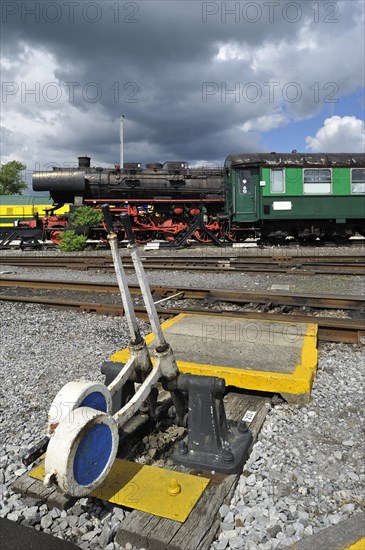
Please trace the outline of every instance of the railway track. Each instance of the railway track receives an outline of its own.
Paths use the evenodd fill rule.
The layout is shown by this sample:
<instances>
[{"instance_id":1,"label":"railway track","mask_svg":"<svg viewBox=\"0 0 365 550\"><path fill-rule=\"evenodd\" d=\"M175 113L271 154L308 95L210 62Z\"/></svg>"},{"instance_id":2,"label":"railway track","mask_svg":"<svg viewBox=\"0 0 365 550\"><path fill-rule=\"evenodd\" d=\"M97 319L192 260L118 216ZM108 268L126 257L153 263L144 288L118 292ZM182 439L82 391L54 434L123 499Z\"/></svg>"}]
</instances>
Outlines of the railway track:
<instances>
[{"instance_id":1,"label":"railway track","mask_svg":"<svg viewBox=\"0 0 365 550\"><path fill-rule=\"evenodd\" d=\"M203 258L190 256L177 256L170 258L152 257L148 256L142 257L145 268L152 270L187 270L192 271L223 272L288 273L292 274L309 275L321 274L328 275L365 275L365 255L356 256L251 256L247 257L231 256L212 256ZM8 265L37 268L78 269L78 270L101 269L105 271L114 271L111 256L12 256L8 255L0 257L0 265ZM123 258L123 265L128 269L132 267L131 258Z\"/></svg>"},{"instance_id":2,"label":"railway track","mask_svg":"<svg viewBox=\"0 0 365 550\"><path fill-rule=\"evenodd\" d=\"M167 286L151 285L151 293L164 299L190 299L218 301L240 304L258 304L306 307L322 309L343 309L365 311L365 298L356 296L346 295L342 296L336 295L285 293L281 293L262 291L251 291L182 287L184 286ZM56 291L60 290L84 292L120 294L118 284L95 282L82 282L55 280L49 281L20 278L1 278L0 287L39 289ZM128 285L132 294L140 294L140 287L136 285Z\"/></svg>"},{"instance_id":3,"label":"railway track","mask_svg":"<svg viewBox=\"0 0 365 550\"><path fill-rule=\"evenodd\" d=\"M155 296L164 296L160 302L166 299L186 298L207 299L237 303L265 304L269 307L277 305L288 306L304 306L323 309L336 308L364 311L364 299L350 296L337 296L281 294L201 289L188 289L181 287L164 287L154 286L151 290ZM158 307L158 313L160 317L166 319L182 313L188 313L210 315L219 315L262 320L283 321L288 322L289 318L294 323L305 323L312 322L318 324L319 332L319 340L329 342L340 342L365 345L365 322L364 318L356 319L325 317L320 317L308 314L291 314L248 311L234 311L222 308L218 309L195 307ZM27 303L34 303L46 306L74 310L81 312L120 316L124 315L123 306L99 302L87 302L82 299L66 300L52 296L48 297L34 295L30 296L0 294L0 300ZM0 284L4 287L51 290L56 288L60 290L77 290L81 292L118 292L116 285L93 283L70 283L59 281L40 281L3 279ZM135 309L138 316L143 319L147 320L147 314L144 307L136 305ZM130 290L134 294L139 293L139 287L132 285Z\"/></svg>"}]
</instances>

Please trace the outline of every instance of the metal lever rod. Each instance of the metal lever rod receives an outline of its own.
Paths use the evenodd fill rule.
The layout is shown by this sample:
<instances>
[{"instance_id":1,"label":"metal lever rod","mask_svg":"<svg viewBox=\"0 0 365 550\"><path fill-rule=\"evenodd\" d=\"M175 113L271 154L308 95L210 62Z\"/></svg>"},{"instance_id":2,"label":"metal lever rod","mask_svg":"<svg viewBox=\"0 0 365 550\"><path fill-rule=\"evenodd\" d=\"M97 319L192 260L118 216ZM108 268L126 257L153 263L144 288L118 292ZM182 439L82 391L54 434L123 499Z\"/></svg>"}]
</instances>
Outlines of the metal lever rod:
<instances>
[{"instance_id":1,"label":"metal lever rod","mask_svg":"<svg viewBox=\"0 0 365 550\"><path fill-rule=\"evenodd\" d=\"M105 203L102 208L108 233L108 238L112 254L118 284L124 308L131 339L133 344L141 343L142 339L136 317L130 292L129 291L127 278L122 263L119 251L117 236L114 231L112 219L110 212L109 205Z\"/></svg>"},{"instance_id":2,"label":"metal lever rod","mask_svg":"<svg viewBox=\"0 0 365 550\"><path fill-rule=\"evenodd\" d=\"M163 334L154 302L147 279L143 264L141 258L139 249L135 241L128 214L121 214L121 220L124 226L129 245L128 245L131 250L131 256L146 307L147 312L154 336L156 348L165 349L168 345Z\"/></svg>"},{"instance_id":3,"label":"metal lever rod","mask_svg":"<svg viewBox=\"0 0 365 550\"><path fill-rule=\"evenodd\" d=\"M146 400L150 393L153 387L159 380L161 376L161 371L159 366L155 366L149 374L143 383L135 394L122 409L119 410L113 417L117 424L121 426L127 422L139 409L141 404Z\"/></svg>"}]
</instances>

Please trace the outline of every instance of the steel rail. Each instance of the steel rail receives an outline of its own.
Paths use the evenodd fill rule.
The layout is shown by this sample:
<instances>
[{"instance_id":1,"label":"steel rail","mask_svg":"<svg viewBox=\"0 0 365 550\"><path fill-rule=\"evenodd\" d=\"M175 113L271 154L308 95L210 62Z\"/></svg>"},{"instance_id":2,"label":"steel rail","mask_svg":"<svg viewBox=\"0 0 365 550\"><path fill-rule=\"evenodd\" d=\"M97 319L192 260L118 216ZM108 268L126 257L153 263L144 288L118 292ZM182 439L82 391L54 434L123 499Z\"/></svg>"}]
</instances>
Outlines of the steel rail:
<instances>
[{"instance_id":1,"label":"steel rail","mask_svg":"<svg viewBox=\"0 0 365 550\"><path fill-rule=\"evenodd\" d=\"M261 255L239 256L229 255L227 256L174 256L169 258L165 257L147 256L142 256L143 262L154 263L162 263L168 265L176 263L201 265L236 264L248 264L288 265L331 265L335 266L350 265L352 266L365 265L365 255L347 256L259 256ZM0 263L5 264L11 262L18 265L50 264L63 265L81 264L103 266L109 266L112 262L112 258L106 255L102 256L71 256L61 255L17 256L5 255L0 257ZM123 261L131 262L130 258L126 256Z\"/></svg>"},{"instance_id":2,"label":"steel rail","mask_svg":"<svg viewBox=\"0 0 365 550\"><path fill-rule=\"evenodd\" d=\"M187 308L157 308L158 315L162 318L168 318L182 313L208 315L211 316L224 316L236 318L246 318L254 320L279 321L298 323L314 323L318 325L318 337L320 341L359 344L365 344L365 320L354 320L345 318L330 318L307 315L291 315L250 312L235 312L223 309L217 310L198 308L191 309ZM59 308L75 310L80 312L93 313L105 315L124 316L124 311L123 306L98 303L86 303L53 299L54 298L15 296L0 295L0 300L25 303L30 303ZM135 310L138 317L147 320L148 316L145 308L140 306L136 306Z\"/></svg>"},{"instance_id":3,"label":"steel rail","mask_svg":"<svg viewBox=\"0 0 365 550\"><path fill-rule=\"evenodd\" d=\"M311 262L320 262L337 263L345 261L352 262L365 261L365 254L349 255L307 255L295 254L289 255L280 253L269 255L263 255L258 253L246 255L242 254L231 253L225 255L189 256L173 256L173 260L189 261L193 260L209 262L223 261L227 260L236 261L265 261L269 262L274 261L295 261L297 260ZM57 254L51 254L50 253L35 255L5 255L0 257L0 262L6 263L7 259L24 262L29 261L36 261L41 259L47 261L58 261L75 262L84 261L88 262L92 260L103 263L104 262L110 263L112 260L111 255L107 253L102 255L97 256L84 254L77 255ZM167 259L158 257L142 256L143 261L158 259ZM172 252L167 249L167 253Z\"/></svg>"},{"instance_id":4,"label":"steel rail","mask_svg":"<svg viewBox=\"0 0 365 550\"><path fill-rule=\"evenodd\" d=\"M195 288L179 286L167 286L151 285L151 292L155 295L173 299L173 295L178 295L179 299L204 299L241 304L248 303L278 305L301 306L324 309L365 310L365 297L347 295L282 293L259 291L250 291ZM64 281L60 280L46 281L20 278L1 278L0 287L59 290L100 293L119 293L119 286L115 283L87 282ZM140 294L139 285L129 285L130 293L135 294Z\"/></svg>"},{"instance_id":5,"label":"steel rail","mask_svg":"<svg viewBox=\"0 0 365 550\"><path fill-rule=\"evenodd\" d=\"M365 257L361 256L355 261L348 261L346 258L322 261L318 259L304 260L296 258L272 260L268 261L266 257L253 260L249 258L242 259L230 258L182 258L177 257L170 259L151 257L143 258L145 269L164 270L179 270L220 272L256 272L285 273L305 275L325 274L330 275L365 275ZM55 258L35 257L15 257L5 256L0 259L0 264L41 268L95 269L112 270L115 269L109 258L77 257ZM133 267L131 261L128 257L122 264L127 268Z\"/></svg>"}]
</instances>

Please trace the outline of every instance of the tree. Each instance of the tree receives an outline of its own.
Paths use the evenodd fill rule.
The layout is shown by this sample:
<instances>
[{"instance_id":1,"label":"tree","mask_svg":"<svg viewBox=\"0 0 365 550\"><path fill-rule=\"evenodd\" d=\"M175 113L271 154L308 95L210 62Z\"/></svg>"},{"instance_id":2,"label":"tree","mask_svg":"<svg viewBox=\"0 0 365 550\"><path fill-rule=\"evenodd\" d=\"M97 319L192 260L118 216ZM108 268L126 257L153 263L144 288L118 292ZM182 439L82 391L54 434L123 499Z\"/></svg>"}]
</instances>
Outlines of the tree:
<instances>
[{"instance_id":1,"label":"tree","mask_svg":"<svg viewBox=\"0 0 365 550\"><path fill-rule=\"evenodd\" d=\"M6 195L21 194L23 190L27 188L27 185L21 176L21 171L25 170L27 166L18 161L14 160L1 165L0 170L0 195Z\"/></svg>"}]
</instances>

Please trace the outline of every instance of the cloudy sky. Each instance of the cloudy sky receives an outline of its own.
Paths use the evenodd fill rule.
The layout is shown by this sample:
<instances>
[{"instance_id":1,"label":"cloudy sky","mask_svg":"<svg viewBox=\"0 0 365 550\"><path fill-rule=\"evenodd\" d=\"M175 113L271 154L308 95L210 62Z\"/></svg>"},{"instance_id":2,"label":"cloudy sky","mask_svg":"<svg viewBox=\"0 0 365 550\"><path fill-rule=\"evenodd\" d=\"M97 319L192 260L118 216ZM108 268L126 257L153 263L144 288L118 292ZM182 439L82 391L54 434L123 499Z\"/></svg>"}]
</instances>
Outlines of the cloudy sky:
<instances>
[{"instance_id":1,"label":"cloudy sky","mask_svg":"<svg viewBox=\"0 0 365 550\"><path fill-rule=\"evenodd\" d=\"M222 163L229 153L269 151L358 152L364 150L364 2L360 0L323 0L218 2L152 0L120 2L116 1L4 1L2 5L1 73L2 79L2 119L1 140L2 163L15 158L27 164L28 170L49 165L72 165L79 154L90 154L95 164L110 165L119 161L119 116L125 114L125 161L148 161L185 160L191 163L203 161Z\"/></svg>"}]
</instances>

